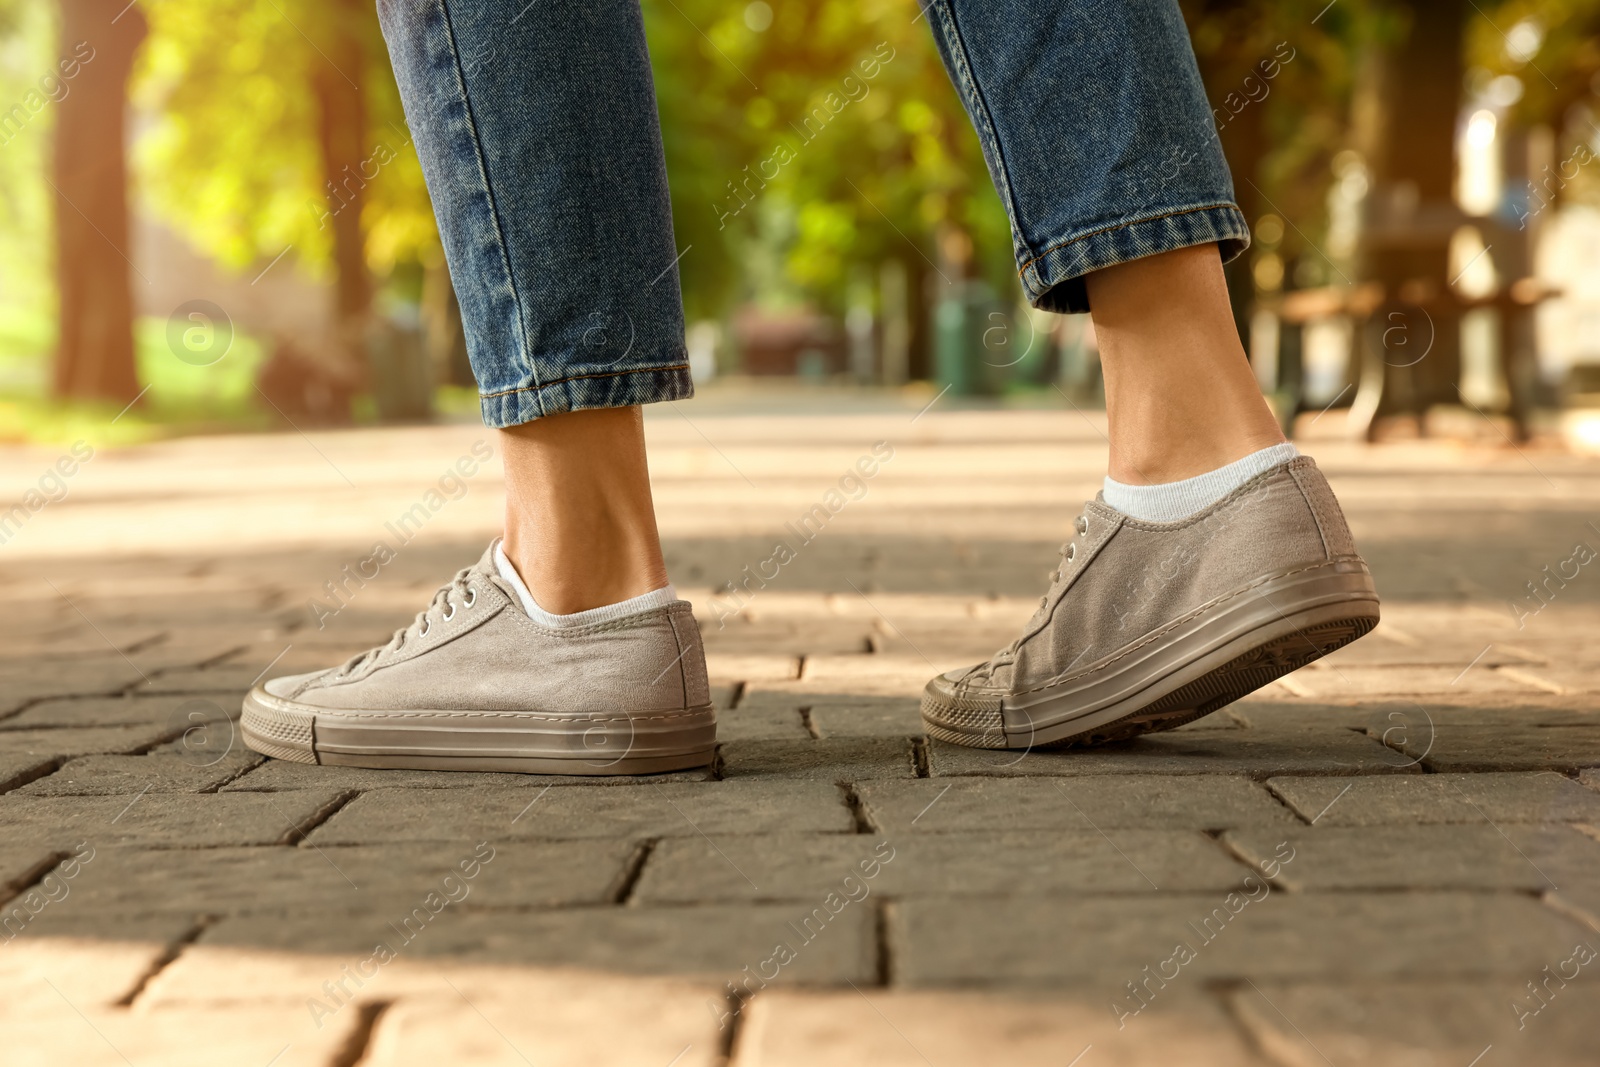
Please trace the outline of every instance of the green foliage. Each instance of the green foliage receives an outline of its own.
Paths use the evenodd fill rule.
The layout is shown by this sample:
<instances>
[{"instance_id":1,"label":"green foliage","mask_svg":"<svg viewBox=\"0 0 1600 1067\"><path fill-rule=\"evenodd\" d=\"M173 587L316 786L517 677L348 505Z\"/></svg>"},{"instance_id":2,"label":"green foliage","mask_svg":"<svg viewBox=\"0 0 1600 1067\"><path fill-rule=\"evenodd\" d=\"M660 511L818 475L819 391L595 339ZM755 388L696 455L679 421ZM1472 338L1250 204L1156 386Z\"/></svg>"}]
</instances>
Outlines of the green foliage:
<instances>
[{"instance_id":1,"label":"green foliage","mask_svg":"<svg viewBox=\"0 0 1600 1067\"><path fill-rule=\"evenodd\" d=\"M1015 285L1007 220L986 174L977 140L942 66L914 0L839 0L774 6L763 30L763 4L729 6L720 0L649 0L646 9L679 247L693 246L681 265L690 315L718 315L730 301L757 298L776 303L808 302L834 312L842 308L853 267L871 266L890 257L937 260L933 236L944 226L960 227L975 241L977 266L999 286Z\"/></svg>"},{"instance_id":2,"label":"green foliage","mask_svg":"<svg viewBox=\"0 0 1600 1067\"><path fill-rule=\"evenodd\" d=\"M55 106L52 102L30 116L25 127L13 136L0 135L0 308L50 308L55 304L49 256L53 210L50 188L45 180L50 158ZM60 54L54 5L0 0L0 112L7 112L38 88L42 77L55 72ZM0 337L0 359L25 351L31 356L41 356L44 350L12 348L18 337Z\"/></svg>"},{"instance_id":3,"label":"green foliage","mask_svg":"<svg viewBox=\"0 0 1600 1067\"><path fill-rule=\"evenodd\" d=\"M122 405L106 402L58 402L41 399L42 383L32 383L27 378L47 372L44 360L6 360L9 343L19 339L32 346L48 336L54 325L48 315L24 311L0 312L0 443L23 441L61 445L83 438L110 447L133 444L177 434L271 428L275 420L257 404L253 382L265 354L260 344L249 335L236 334L227 353L215 363L197 367L175 359L169 346L166 319L147 316L135 322L135 339L139 379L148 389L138 405L123 411Z\"/></svg>"},{"instance_id":4,"label":"green foliage","mask_svg":"<svg viewBox=\"0 0 1600 1067\"><path fill-rule=\"evenodd\" d=\"M957 225L975 237L979 265L1002 285L1013 276L1005 216L989 184L977 144L912 0L781 5L766 30L751 29L745 6L710 0L648 0L645 6L680 249L693 246L682 262L685 301L692 317L723 315L732 302L754 298L841 308L852 267L891 257L936 259L932 236L941 225ZM329 265L330 232L318 222L325 206L311 78L328 64L326 41L342 8L312 0L161 0L148 6L152 33L137 81L135 104L156 118L136 148L140 191L159 214L205 252L239 269L292 245L298 260L315 272ZM437 238L416 154L405 143L397 94L375 17L363 6L356 29L364 44L362 70L347 72L362 85L372 143L396 152L370 187L365 214L369 263L382 276L397 264L436 256Z\"/></svg>"},{"instance_id":5,"label":"green foliage","mask_svg":"<svg viewBox=\"0 0 1600 1067\"><path fill-rule=\"evenodd\" d=\"M359 86L366 109L367 143L378 174L367 187L364 215L369 263L382 275L397 262L430 255L437 240L417 158L408 143L397 93L373 9L314 0L160 0L147 6L151 31L133 94L136 106L156 119L137 145L137 185L155 211L202 250L237 270L292 245L296 261L315 272L326 271L331 251L331 231L324 214L337 204L328 197L317 139L318 105L313 87L317 77L343 76ZM328 56L340 54L331 41L342 30L360 41L359 65L343 71Z\"/></svg>"},{"instance_id":6,"label":"green foliage","mask_svg":"<svg viewBox=\"0 0 1600 1067\"><path fill-rule=\"evenodd\" d=\"M1405 28L1396 4L1375 0L1259 0L1182 0L1182 6L1214 108L1223 108L1230 93L1250 93L1245 81L1254 74L1256 94L1264 82L1266 95L1244 106L1262 108L1264 154L1255 173L1234 173L1235 185L1243 198L1255 182L1271 211L1293 222L1284 244L1291 251L1322 245L1333 157L1351 146L1350 125L1358 87L1372 77L1375 48L1397 40ZM1262 62L1280 59L1270 82L1259 78Z\"/></svg>"},{"instance_id":7,"label":"green foliage","mask_svg":"<svg viewBox=\"0 0 1600 1067\"><path fill-rule=\"evenodd\" d=\"M1489 78L1509 76L1516 79L1520 95L1510 108L1513 119L1526 126L1546 123L1560 130L1563 126L1588 125L1585 136L1593 136L1595 81L1600 74L1600 0L1507 0L1476 11L1469 25L1467 50L1472 88L1483 91Z\"/></svg>"}]
</instances>

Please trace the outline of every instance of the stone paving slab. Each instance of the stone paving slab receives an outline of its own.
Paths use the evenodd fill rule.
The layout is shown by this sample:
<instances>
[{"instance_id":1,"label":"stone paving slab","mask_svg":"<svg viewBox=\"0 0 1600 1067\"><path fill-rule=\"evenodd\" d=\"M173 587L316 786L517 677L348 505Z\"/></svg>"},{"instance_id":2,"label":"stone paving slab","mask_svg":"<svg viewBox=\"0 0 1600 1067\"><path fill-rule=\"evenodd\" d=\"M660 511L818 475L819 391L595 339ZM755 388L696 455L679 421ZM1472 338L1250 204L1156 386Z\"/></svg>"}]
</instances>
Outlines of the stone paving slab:
<instances>
[{"instance_id":1,"label":"stone paving slab","mask_svg":"<svg viewBox=\"0 0 1600 1067\"><path fill-rule=\"evenodd\" d=\"M1600 883L1600 844L1567 827L1479 825L1352 827L1318 827L1285 835L1296 858L1277 875L1280 885L1293 890L1404 889L1492 889L1537 891L1559 888L1561 883ZM1227 832L1222 839L1243 857L1257 864L1273 858L1283 837L1245 830Z\"/></svg>"},{"instance_id":2,"label":"stone paving slab","mask_svg":"<svg viewBox=\"0 0 1600 1067\"><path fill-rule=\"evenodd\" d=\"M766 780L797 779L836 781L869 778L914 778L917 774L914 750L909 738L869 738L814 740L809 738L799 741L777 740L732 740L719 745L720 773L727 780L752 779Z\"/></svg>"},{"instance_id":3,"label":"stone paving slab","mask_svg":"<svg viewBox=\"0 0 1600 1067\"><path fill-rule=\"evenodd\" d=\"M32 705L19 713L0 721L0 731L40 727L76 727L165 725L176 721L205 722L239 717L240 701L235 695L212 692L197 692L179 697L169 696L129 696L46 700Z\"/></svg>"},{"instance_id":4,"label":"stone paving slab","mask_svg":"<svg viewBox=\"0 0 1600 1067\"><path fill-rule=\"evenodd\" d=\"M1309 777L1275 778L1267 780L1266 787L1306 820L1321 827L1390 825L1397 824L1600 822L1600 794L1554 771L1465 774L1449 773L1409 776L1376 776L1351 779L1325 779Z\"/></svg>"},{"instance_id":5,"label":"stone paving slab","mask_svg":"<svg viewBox=\"0 0 1600 1067\"><path fill-rule=\"evenodd\" d=\"M871 1064L875 1067L925 1067L929 1064L1003 1064L1018 1067L1063 1067L1075 1061L1115 1067L1143 1067L1154 1064L1182 1064L1188 1067L1262 1067L1266 1065L1218 1002L1195 991L1175 992L1120 1029L1103 992L1090 989L1076 994L995 996L972 993L910 992L770 993L751 1002L730 1067L808 1067L815 1064Z\"/></svg>"},{"instance_id":6,"label":"stone paving slab","mask_svg":"<svg viewBox=\"0 0 1600 1067\"><path fill-rule=\"evenodd\" d=\"M1403 617L1397 621L1390 617L1395 609L1385 603L1383 621L1365 638L1336 650L1320 661L1329 669L1349 670L1360 667L1424 667L1453 668L1457 674L1471 664L1473 670L1544 663L1544 656L1531 650L1525 651L1506 643L1481 639L1478 628L1464 634L1458 624L1449 630L1420 626Z\"/></svg>"},{"instance_id":7,"label":"stone paving slab","mask_svg":"<svg viewBox=\"0 0 1600 1067\"><path fill-rule=\"evenodd\" d=\"M1597 691L1592 669L1583 667L1571 667L1564 665L1543 665L1539 666L1506 666L1498 669L1500 673L1535 688L1558 695L1592 693Z\"/></svg>"},{"instance_id":8,"label":"stone paving slab","mask_svg":"<svg viewBox=\"0 0 1600 1067\"><path fill-rule=\"evenodd\" d=\"M722 743L754 741L759 742L769 741L810 742L813 738L806 724L804 713L798 709L772 709L718 711L717 736Z\"/></svg>"},{"instance_id":9,"label":"stone paving slab","mask_svg":"<svg viewBox=\"0 0 1600 1067\"><path fill-rule=\"evenodd\" d=\"M1357 706L1366 710L1367 718L1357 725L1376 736L1397 725L1409 726L1419 744L1425 742L1429 726L1457 728L1494 727L1509 731L1545 727L1581 727L1600 728L1600 703L1582 696L1545 694L1510 697L1486 696L1473 697L1448 692L1424 701L1386 699L1364 702Z\"/></svg>"},{"instance_id":10,"label":"stone paving slab","mask_svg":"<svg viewBox=\"0 0 1600 1067\"><path fill-rule=\"evenodd\" d=\"M896 979L910 986L983 984L1016 987L1104 981L1108 997L1129 996L1124 985L1175 957L1175 946L1186 945L1194 959L1176 965L1186 980L1413 978L1424 982L1453 977L1536 974L1547 962L1566 958L1576 943L1594 932L1525 896L1460 892L1272 894L1242 907L1219 893L1080 899L1066 907L1058 897L1014 896L977 910L966 901L926 899L898 904L891 914L890 942L895 951Z\"/></svg>"},{"instance_id":11,"label":"stone paving slab","mask_svg":"<svg viewBox=\"0 0 1600 1067\"><path fill-rule=\"evenodd\" d=\"M938 833L957 831L1164 829L1214 830L1232 826L1295 827L1301 822L1260 785L1244 777L1216 775L1199 779L1150 775L1108 775L1089 778L979 778L859 783L856 787L866 817L877 831L896 835L907 832Z\"/></svg>"},{"instance_id":12,"label":"stone paving slab","mask_svg":"<svg viewBox=\"0 0 1600 1067\"><path fill-rule=\"evenodd\" d=\"M32 944L47 956L52 945L77 943L102 947L128 944L161 945L167 950L160 955L163 959L179 946L198 934L204 924L191 915L178 913L131 915L124 913L104 913L87 908L71 907L70 882L67 896L63 898L58 889L55 895L59 898L43 907L9 944L13 945ZM124 993L131 995L135 989L131 986ZM13 900L9 906L14 908L19 900Z\"/></svg>"},{"instance_id":13,"label":"stone paving slab","mask_svg":"<svg viewBox=\"0 0 1600 1067\"><path fill-rule=\"evenodd\" d=\"M370 957L380 942L403 959L436 958L481 963L594 968L620 974L690 976L708 979L719 987L728 981L746 981L745 967L753 972L775 957L775 945L787 944L793 959L778 968L783 984L825 985L870 984L878 980L876 916L868 909L846 909L820 930L800 928L810 909L790 903L652 908L620 907L574 908L520 913L445 911L419 931L397 933L389 924L405 917L366 912L243 916L223 919L205 930L199 941L204 945L338 954L353 963Z\"/></svg>"},{"instance_id":14,"label":"stone paving slab","mask_svg":"<svg viewBox=\"0 0 1600 1067\"><path fill-rule=\"evenodd\" d=\"M531 797L525 790L486 792L467 808L441 811L436 790L377 789L361 794L308 837L313 844L360 844L420 840L508 840L550 838L672 836L799 831L848 833L855 823L839 789L830 783L803 781L752 781L629 786L589 789L555 789Z\"/></svg>"},{"instance_id":15,"label":"stone paving slab","mask_svg":"<svg viewBox=\"0 0 1600 1067\"><path fill-rule=\"evenodd\" d=\"M1410 1067L1421 1064L1537 1064L1546 1067L1589 1067L1595 1060L1594 1021L1600 1010L1600 997L1591 981L1563 983L1558 978L1547 1001L1536 999L1516 978L1500 982L1362 983L1358 985L1315 984L1286 986L1271 983L1236 990L1228 995L1236 1016L1275 1062L1292 1067ZM1571 949L1547 962L1553 967L1571 958ZM1543 978L1539 968L1525 976L1527 981ZM1572 963L1569 974L1580 970Z\"/></svg>"},{"instance_id":16,"label":"stone paving slab","mask_svg":"<svg viewBox=\"0 0 1600 1067\"><path fill-rule=\"evenodd\" d=\"M32 729L0 730L0 755L41 757L59 759L96 754L138 754L182 733L185 727L181 722L125 727L99 727L79 729Z\"/></svg>"},{"instance_id":17,"label":"stone paving slab","mask_svg":"<svg viewBox=\"0 0 1600 1067\"><path fill-rule=\"evenodd\" d=\"M1355 775L1417 772L1416 761L1363 734L1330 726L1270 726L1238 731L1170 732L1148 735L1126 743L1098 748L1030 751L1020 758L1016 752L965 748L934 740L929 742L929 766L932 776L993 775L1229 774L1263 777L1273 774Z\"/></svg>"},{"instance_id":18,"label":"stone paving slab","mask_svg":"<svg viewBox=\"0 0 1600 1067\"><path fill-rule=\"evenodd\" d=\"M4 854L0 854L0 900L10 899L13 894L21 893L60 861L61 852L44 846L19 847L9 847ZM0 940L5 936L4 928L0 926Z\"/></svg>"},{"instance_id":19,"label":"stone paving slab","mask_svg":"<svg viewBox=\"0 0 1600 1067\"><path fill-rule=\"evenodd\" d=\"M716 1023L705 1006L710 999L703 990L648 988L624 996L615 981L594 988L570 981L530 990L523 983L494 985L481 989L444 990L430 997L409 997L383 1013L375 1028L363 1063L376 1067L436 1067L441 1064L470 1064L485 1067L591 1067L595 1065L670 1064L674 1067L721 1067L725 1062Z\"/></svg>"},{"instance_id":20,"label":"stone paving slab","mask_svg":"<svg viewBox=\"0 0 1600 1067\"><path fill-rule=\"evenodd\" d=\"M825 686L797 682L752 682L746 685L738 705L738 710L796 710L807 707L815 711L835 707L850 710L916 710L919 706L920 685L914 688L898 684L890 687L888 692L853 691L832 683Z\"/></svg>"},{"instance_id":21,"label":"stone paving slab","mask_svg":"<svg viewBox=\"0 0 1600 1067\"><path fill-rule=\"evenodd\" d=\"M145 679L137 666L120 656L102 657L78 657L71 659L71 670L45 673L39 670L37 664L10 665L0 675L0 715L8 714L38 700L74 696L107 696L116 694Z\"/></svg>"},{"instance_id":22,"label":"stone paving slab","mask_svg":"<svg viewBox=\"0 0 1600 1067\"><path fill-rule=\"evenodd\" d=\"M876 706L851 706L821 705L808 708L807 714L818 737L825 739L857 737L918 737L925 734L918 701L912 698L901 700L887 701Z\"/></svg>"},{"instance_id":23,"label":"stone paving slab","mask_svg":"<svg viewBox=\"0 0 1600 1067\"><path fill-rule=\"evenodd\" d=\"M714 685L720 681L744 683L798 679L801 662L798 657L767 651L746 653L724 652L708 648L706 654L708 674Z\"/></svg>"},{"instance_id":24,"label":"stone paving slab","mask_svg":"<svg viewBox=\"0 0 1600 1067\"><path fill-rule=\"evenodd\" d=\"M992 832L929 834L908 839L876 840L870 835L780 835L677 839L660 842L645 866L634 896L642 903L689 903L700 901L792 900L841 909L876 893L900 899L922 896L962 896L989 899L1026 886L1030 892L1068 895L1214 889L1224 891L1240 885L1247 872L1200 832L1156 830L1123 830L1110 837L1093 832Z\"/></svg>"},{"instance_id":25,"label":"stone paving slab","mask_svg":"<svg viewBox=\"0 0 1600 1067\"><path fill-rule=\"evenodd\" d=\"M221 792L273 792L299 790L447 789L454 790L498 789L532 789L537 791L549 786L619 786L708 781L708 772L704 769L645 776L555 776L489 772L451 772L397 769L377 769L305 764L269 759L249 772L223 786Z\"/></svg>"},{"instance_id":26,"label":"stone paving slab","mask_svg":"<svg viewBox=\"0 0 1600 1067\"><path fill-rule=\"evenodd\" d=\"M121 956L82 1009L120 1019L202 1016L207 1062L271 1062L229 1042L228 1015L280 1010L285 1043L329 982L348 981L382 938L403 938L398 954L336 1016L357 1021L326 1067L387 1062L721 1063L996 1062L1329 1064L1295 1039L1370 1038L1371 1061L1455 1067L1511 1062L1559 1062L1573 1044L1518 1046L1534 1029L1457 1044L1403 1017L1455 1018L1431 992L1528 983L1600 931L1598 772L1584 752L1600 725L1600 587L1574 582L1520 629L1507 607L1593 517L1600 463L1546 449L1407 442L1377 448L1314 442L1385 595L1385 622L1367 639L1174 733L1096 752L975 752L926 741L916 705L928 676L1005 646L1032 612L1059 543L1104 465L1097 413L950 411L930 395L852 414L785 416L734 409L647 414L662 532L674 579L700 613L724 747L717 767L676 775L612 778L389 772L265 762L228 781L207 771L244 754L221 740L255 676L324 668L389 637L454 569L475 559L500 522L498 470L441 516L323 629L305 602L428 487L427 473L485 433L475 425L308 433L180 441L99 454L67 510L51 510L0 563L0 724L0 909L38 910L0 950L0 1012L92 1033L47 985L24 993L4 985L7 952L90 941ZM724 625L713 594L879 438L897 449L872 491ZM828 868L886 837L897 852L863 899L828 912ZM498 850L464 899L416 917L443 862L483 840ZM1355 990L1371 1007L1365 1016L1248 1006L1255 991ZM797 957L724 1030L728 981L756 989L781 940ZM45 868L82 840L98 850L81 872L45 895ZM1165 986L1153 974L1206 921L1225 924ZM1263 881L1246 864L1294 845L1270 895L1228 910ZM1136 980L1159 994L1121 1027L1112 1004ZM35 479L34 453L0 449L0 475ZM1537 1018L1541 1028L1578 1001L1572 981ZM1472 1017L1512 1019L1508 1004L1473 1001Z\"/></svg>"},{"instance_id":27,"label":"stone paving slab","mask_svg":"<svg viewBox=\"0 0 1600 1067\"><path fill-rule=\"evenodd\" d=\"M66 938L37 938L23 935L7 941L0 950L0 1034L8 1036L10 1025L47 1015L59 1015L66 1003L84 1010L110 1008L134 992L146 976L154 972L170 948L165 942L131 940L107 942Z\"/></svg>"},{"instance_id":28,"label":"stone paving slab","mask_svg":"<svg viewBox=\"0 0 1600 1067\"><path fill-rule=\"evenodd\" d=\"M1511 732L1499 727L1442 725L1427 734L1415 731L1396 747L1410 756L1420 759L1431 770L1443 772L1553 770L1567 772L1600 765L1600 727L1538 727Z\"/></svg>"},{"instance_id":29,"label":"stone paving slab","mask_svg":"<svg viewBox=\"0 0 1600 1067\"><path fill-rule=\"evenodd\" d=\"M1441 692L1520 695L1537 692L1542 688L1506 671L1482 666L1463 672L1470 660L1463 658L1460 662L1441 667L1417 666L1369 666L1313 664L1291 674L1292 688L1307 698L1341 698L1345 699L1407 695L1429 696Z\"/></svg>"},{"instance_id":30,"label":"stone paving slab","mask_svg":"<svg viewBox=\"0 0 1600 1067\"><path fill-rule=\"evenodd\" d=\"M263 762L265 758L248 751L237 751L214 756L160 752L137 756L99 755L81 757L69 760L53 773L14 791L20 796L91 796L110 795L133 796L145 790L157 793L196 793L211 792Z\"/></svg>"},{"instance_id":31,"label":"stone paving slab","mask_svg":"<svg viewBox=\"0 0 1600 1067\"><path fill-rule=\"evenodd\" d=\"M730 624L721 630L716 627L716 614L704 620L703 643L709 653L728 654L789 654L797 657L803 654L861 654L870 651L867 626L863 624L853 627L843 626L835 619L794 620L766 623L752 620L743 624Z\"/></svg>"},{"instance_id":32,"label":"stone paving slab","mask_svg":"<svg viewBox=\"0 0 1600 1067\"><path fill-rule=\"evenodd\" d=\"M629 841L584 840L576 841L493 843L487 841L325 848L216 848L193 851L102 847L72 883L71 905L111 914L172 913L226 915L374 909L400 924L416 907L464 909L537 908L608 902L620 891L637 848Z\"/></svg>"},{"instance_id":33,"label":"stone paving slab","mask_svg":"<svg viewBox=\"0 0 1600 1067\"><path fill-rule=\"evenodd\" d=\"M160 671L132 688L131 692L137 695L180 694L215 692L220 693L237 693L240 700L261 674L261 667L253 665L224 665L203 668L173 669Z\"/></svg>"},{"instance_id":34,"label":"stone paving slab","mask_svg":"<svg viewBox=\"0 0 1600 1067\"><path fill-rule=\"evenodd\" d=\"M133 844L183 849L208 848L232 845L271 845L287 843L324 818L329 810L342 803L348 794L310 791L278 794L170 794L153 792L142 794L95 797L56 797L0 796L0 836L9 842L27 842L69 849L86 840L94 845Z\"/></svg>"},{"instance_id":35,"label":"stone paving slab","mask_svg":"<svg viewBox=\"0 0 1600 1067\"><path fill-rule=\"evenodd\" d=\"M222 1051L230 1064L269 1064L275 1067L335 1067L343 1050L356 1040L360 1017L352 1011L318 1029L309 1023L287 1027L282 1011L237 1009L226 1013L177 1011L148 1016L113 1010L68 1011L64 1008L53 1018L5 1024L7 1063L16 1067L103 1067L126 1067L130 1064L160 1064L164 1067L214 1067Z\"/></svg>"},{"instance_id":36,"label":"stone paving slab","mask_svg":"<svg viewBox=\"0 0 1600 1067\"><path fill-rule=\"evenodd\" d=\"M57 765L53 759L30 756L0 756L0 794L23 786L40 776L48 773Z\"/></svg>"},{"instance_id":37,"label":"stone paving slab","mask_svg":"<svg viewBox=\"0 0 1600 1067\"><path fill-rule=\"evenodd\" d=\"M712 1008L724 1010L725 994L719 985L652 978L638 978L578 970L466 964L402 957L358 970L348 956L271 952L201 944L189 947L150 981L138 999L137 1010L146 1013L205 1010L223 1015L241 1008L273 1007L291 1023L316 1018L325 1020L383 1005L361 1063L601 1065L668 1064L720 1065L725 1039ZM345 984L330 994L323 985L331 980Z\"/></svg>"}]
</instances>

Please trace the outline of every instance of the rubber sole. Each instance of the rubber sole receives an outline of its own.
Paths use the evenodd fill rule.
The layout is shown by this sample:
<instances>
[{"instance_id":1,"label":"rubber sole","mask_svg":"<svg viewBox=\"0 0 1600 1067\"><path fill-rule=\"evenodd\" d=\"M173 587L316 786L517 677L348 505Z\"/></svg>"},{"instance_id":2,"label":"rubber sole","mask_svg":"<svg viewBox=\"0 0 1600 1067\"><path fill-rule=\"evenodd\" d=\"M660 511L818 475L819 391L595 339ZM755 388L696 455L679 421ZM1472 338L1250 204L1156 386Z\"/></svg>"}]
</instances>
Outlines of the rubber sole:
<instances>
[{"instance_id":1,"label":"rubber sole","mask_svg":"<svg viewBox=\"0 0 1600 1067\"><path fill-rule=\"evenodd\" d=\"M988 748L1057 748L1112 743L1147 733L1175 728L1208 714L1370 632L1379 620L1378 598L1367 567L1359 560L1348 559L1297 568L1261 579L1065 680L1018 696L948 700L930 683L921 708L928 735L951 743Z\"/></svg>"},{"instance_id":2,"label":"rubber sole","mask_svg":"<svg viewBox=\"0 0 1600 1067\"><path fill-rule=\"evenodd\" d=\"M255 687L244 700L241 727L246 746L263 755L301 763L372 768L510 772L593 776L650 774L707 766L715 757L716 717L712 705L662 712L557 713L473 711L340 711L296 703Z\"/></svg>"}]
</instances>

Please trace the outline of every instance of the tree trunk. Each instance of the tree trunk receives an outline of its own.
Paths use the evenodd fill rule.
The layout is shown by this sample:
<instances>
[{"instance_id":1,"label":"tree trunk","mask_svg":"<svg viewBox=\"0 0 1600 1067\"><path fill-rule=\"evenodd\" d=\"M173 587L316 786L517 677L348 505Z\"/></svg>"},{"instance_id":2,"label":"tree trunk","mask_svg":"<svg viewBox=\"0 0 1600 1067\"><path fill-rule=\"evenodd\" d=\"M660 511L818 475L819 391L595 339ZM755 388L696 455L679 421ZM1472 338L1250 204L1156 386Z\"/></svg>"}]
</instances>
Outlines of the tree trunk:
<instances>
[{"instance_id":1,"label":"tree trunk","mask_svg":"<svg viewBox=\"0 0 1600 1067\"><path fill-rule=\"evenodd\" d=\"M59 104L51 176L54 191L56 272L59 296L59 325L53 387L56 396L129 402L139 395L133 333L132 267L126 185L125 130L126 85L135 52L148 30L141 10L123 0L60 0L62 57L78 65L76 76L63 82L71 88Z\"/></svg>"},{"instance_id":2,"label":"tree trunk","mask_svg":"<svg viewBox=\"0 0 1600 1067\"><path fill-rule=\"evenodd\" d=\"M1450 288L1449 244L1459 212L1454 200L1455 142L1463 69L1464 8L1455 0L1411 0L1409 34L1401 46L1388 55L1370 140L1375 147L1371 158L1372 190L1368 197L1358 279L1382 282L1390 299L1364 327L1372 378L1383 377L1378 415L1404 410L1421 418L1431 403L1458 403L1460 313L1444 307L1430 313L1401 296L1408 286L1437 293ZM1405 341L1404 349L1385 341L1390 337Z\"/></svg>"},{"instance_id":3,"label":"tree trunk","mask_svg":"<svg viewBox=\"0 0 1600 1067\"><path fill-rule=\"evenodd\" d=\"M318 144L325 174L336 275L334 302L336 341L348 365L343 370L361 377L364 370L363 343L372 289L366 264L362 218L366 184L375 176L377 164L365 144L366 118L360 87L365 61L355 22L369 13L349 0L338 0L327 13L326 60L319 59L311 82L318 102Z\"/></svg>"}]
</instances>

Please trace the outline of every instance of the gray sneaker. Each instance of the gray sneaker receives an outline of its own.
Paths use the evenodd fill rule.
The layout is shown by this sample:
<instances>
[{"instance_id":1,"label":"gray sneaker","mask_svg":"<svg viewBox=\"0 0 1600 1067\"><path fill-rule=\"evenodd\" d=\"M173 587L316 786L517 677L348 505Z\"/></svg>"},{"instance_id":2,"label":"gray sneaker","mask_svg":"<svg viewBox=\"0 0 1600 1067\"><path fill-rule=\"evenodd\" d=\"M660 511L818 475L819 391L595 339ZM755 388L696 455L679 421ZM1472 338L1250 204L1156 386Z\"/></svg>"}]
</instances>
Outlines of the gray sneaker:
<instances>
[{"instance_id":1,"label":"gray sneaker","mask_svg":"<svg viewBox=\"0 0 1600 1067\"><path fill-rule=\"evenodd\" d=\"M273 679L253 689L244 700L242 724L246 745L264 755L301 762L366 767L604 775L649 773L704 766L714 758L716 727L700 636L689 602L682 602L575 629L549 629L534 622L496 572L492 544L481 560L438 590L428 608L384 645L322 672Z\"/></svg>"},{"instance_id":2,"label":"gray sneaker","mask_svg":"<svg viewBox=\"0 0 1600 1067\"><path fill-rule=\"evenodd\" d=\"M1130 518L1096 499L1087 503L1051 587L1019 639L984 663L937 677L926 686L921 709L929 736L957 744L989 748L1021 748L1116 741L1193 721L1368 633L1379 620L1378 598L1368 567L1357 554L1342 513L1326 481L1309 457L1299 457L1257 476L1209 508L1177 523L1151 523Z\"/></svg>"}]
</instances>

